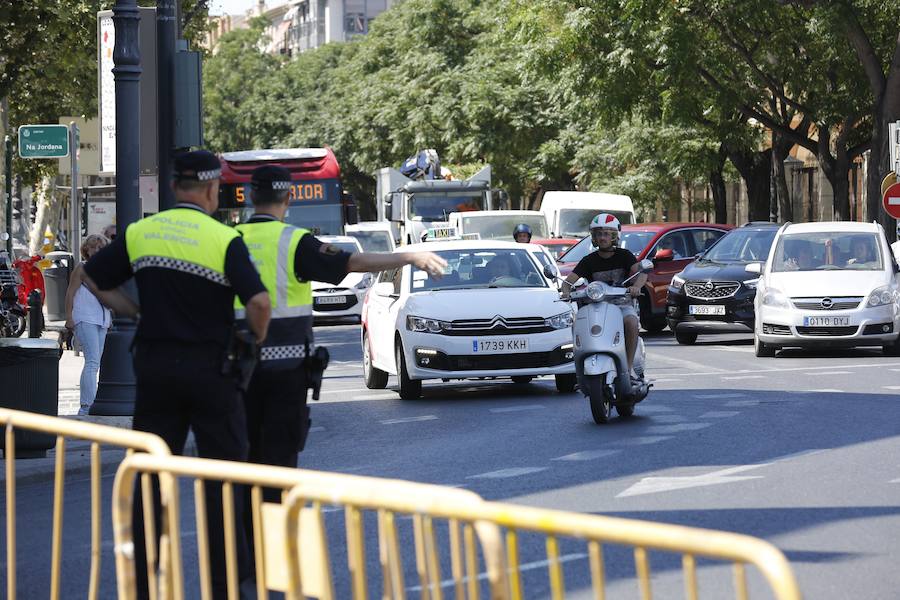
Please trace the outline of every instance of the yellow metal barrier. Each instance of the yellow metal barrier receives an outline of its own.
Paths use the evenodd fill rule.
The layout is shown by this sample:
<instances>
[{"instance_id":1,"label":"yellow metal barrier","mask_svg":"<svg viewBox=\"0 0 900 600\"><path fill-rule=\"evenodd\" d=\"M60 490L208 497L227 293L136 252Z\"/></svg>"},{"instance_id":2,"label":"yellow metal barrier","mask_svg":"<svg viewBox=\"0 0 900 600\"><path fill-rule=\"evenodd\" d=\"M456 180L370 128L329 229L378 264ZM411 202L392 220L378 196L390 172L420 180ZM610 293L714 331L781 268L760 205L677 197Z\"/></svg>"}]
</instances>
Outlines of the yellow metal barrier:
<instances>
[{"instance_id":1,"label":"yellow metal barrier","mask_svg":"<svg viewBox=\"0 0 900 600\"><path fill-rule=\"evenodd\" d=\"M460 505L447 510L443 507L432 507L427 514L431 517L455 518L464 521L494 524L506 530L510 599L518 600L526 596L521 579L519 556L519 532L532 532L546 536L546 559L551 595L554 600L562 600L566 595L559 545L560 537L569 537L586 543L588 564L594 599L606 599L606 586L602 544L632 546L641 599L649 600L652 596L650 560L647 554L651 550L682 554L682 571L686 599L695 600L699 597L696 558L700 557L733 563L735 596L741 600L749 598L746 565L756 567L777 600L800 600L801 594L789 563L779 550L764 540L740 534L628 519L589 515L509 504L485 502ZM317 490L311 486L299 485L293 489L286 501L288 513L288 539L294 539L292 533L298 526L299 508L309 501L320 501L324 496L340 502L343 498L332 490ZM292 577L298 577L297 559L288 562Z\"/></svg>"},{"instance_id":2,"label":"yellow metal barrier","mask_svg":"<svg viewBox=\"0 0 900 600\"><path fill-rule=\"evenodd\" d=\"M367 593L364 511L374 511L378 529L378 557L382 571L383 599L406 599L402 559L403 549L413 550L423 598L442 598L435 518L447 517L452 581L459 598L479 598L479 554L481 554L492 599L506 599L509 586L506 575L503 541L498 526L481 520L460 518L460 508L483 503L479 495L460 489L386 479L195 458L134 454L123 460L115 479L113 512L119 600L130 600L135 597L135 565L133 556L132 511L135 478L155 474L194 478L194 490L201 598L211 598L210 569L208 555L208 529L217 525L225 530L228 598L238 598L238 589L232 494L233 485L249 485L258 599L266 598L268 591L287 591L289 597L333 598L334 561L330 557L324 514L330 504L343 506L348 567L354 598L365 598ZM307 508L296 502L288 516L282 504L262 503L262 487L281 489L283 499L291 489L316 490L316 497ZM203 482L220 481L223 486L223 524L206 523ZM398 522L406 516L412 517L412 546L402 545ZM170 519L168 533L173 539L180 537L179 521ZM183 593L183 579L172 580L172 595L177 598ZM176 508L179 502L176 485L171 500ZM291 499L301 497L292 492Z\"/></svg>"},{"instance_id":3,"label":"yellow metal barrier","mask_svg":"<svg viewBox=\"0 0 900 600\"><path fill-rule=\"evenodd\" d=\"M16 503L15 430L26 430L56 435L51 559L51 599L56 600L60 597L61 574L64 481L66 464L66 439L91 441L90 461L91 465L91 565L88 599L95 600L99 594L101 551L101 490L100 483L101 467L100 454L101 444L123 448L129 454L138 451L166 457L171 453L164 441L156 435L121 428L105 426L14 410L0 409L0 422L5 428L6 503L7 547L7 599L16 599ZM167 481L161 481L162 498L167 498L171 484ZM179 540L173 540L176 548ZM178 568L177 562L171 568Z\"/></svg>"}]
</instances>

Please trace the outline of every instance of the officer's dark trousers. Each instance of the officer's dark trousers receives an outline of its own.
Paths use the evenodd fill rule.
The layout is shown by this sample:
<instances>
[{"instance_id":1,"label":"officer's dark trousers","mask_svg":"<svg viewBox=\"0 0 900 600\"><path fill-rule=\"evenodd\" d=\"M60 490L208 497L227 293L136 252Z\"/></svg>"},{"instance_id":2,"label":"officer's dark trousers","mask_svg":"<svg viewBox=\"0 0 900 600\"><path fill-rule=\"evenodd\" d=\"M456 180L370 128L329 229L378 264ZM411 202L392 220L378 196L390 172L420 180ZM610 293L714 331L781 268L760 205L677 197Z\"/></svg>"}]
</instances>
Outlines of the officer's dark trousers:
<instances>
[{"instance_id":1,"label":"officer's dark trousers","mask_svg":"<svg viewBox=\"0 0 900 600\"><path fill-rule=\"evenodd\" d=\"M193 432L199 456L205 458L245 461L247 457L247 433L244 406L233 379L221 374L223 350L215 345L141 341L135 346L134 363L137 382L133 429L156 433L165 440L174 454L182 454L189 428ZM208 482L205 486L213 594L215 598L227 598L221 486L220 482ZM145 545L140 492L135 494L134 514L135 552L139 597L147 598ZM250 577L249 550L242 526L243 486L235 486L236 534L239 580ZM158 534L160 509L158 495L155 502L156 530ZM184 556L190 556L193 552L185 551Z\"/></svg>"},{"instance_id":2,"label":"officer's dark trousers","mask_svg":"<svg viewBox=\"0 0 900 600\"><path fill-rule=\"evenodd\" d=\"M303 449L310 424L309 411L306 403L307 391L305 374L302 369L276 371L256 370L245 397L250 448L248 461L256 463L293 468L297 466L298 454ZM251 549L254 541L252 519L249 501L249 492L245 491L244 528ZM263 488L263 501L281 503L281 489Z\"/></svg>"}]
</instances>

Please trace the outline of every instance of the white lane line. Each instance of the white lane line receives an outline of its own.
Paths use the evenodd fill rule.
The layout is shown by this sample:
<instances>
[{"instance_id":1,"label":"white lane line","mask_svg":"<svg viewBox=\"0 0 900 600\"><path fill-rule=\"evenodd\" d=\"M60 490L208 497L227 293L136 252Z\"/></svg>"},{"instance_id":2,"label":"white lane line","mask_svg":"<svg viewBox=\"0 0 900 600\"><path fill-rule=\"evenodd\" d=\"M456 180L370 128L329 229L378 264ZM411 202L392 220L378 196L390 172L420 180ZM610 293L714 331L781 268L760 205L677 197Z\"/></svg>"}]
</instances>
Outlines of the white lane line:
<instances>
[{"instance_id":1,"label":"white lane line","mask_svg":"<svg viewBox=\"0 0 900 600\"><path fill-rule=\"evenodd\" d=\"M709 418L726 418L738 415L741 411L711 411L700 415L700 419Z\"/></svg>"},{"instance_id":2,"label":"white lane line","mask_svg":"<svg viewBox=\"0 0 900 600\"><path fill-rule=\"evenodd\" d=\"M422 416L382 420L381 423L385 425L395 424L425 421L436 420L439 418L434 415L426 415Z\"/></svg>"},{"instance_id":3,"label":"white lane line","mask_svg":"<svg viewBox=\"0 0 900 600\"><path fill-rule=\"evenodd\" d=\"M528 571L538 569L544 569L550 564L550 560L544 560L521 564L518 571ZM564 563L572 561L585 559L589 555L582 553L575 553L559 556L558 563ZM440 581L440 588L446 588L454 586L456 582L451 579ZM421 592L424 588L419 585L406 588L408 592ZM478 581L486 580L488 576L484 571L477 576ZM462 577L461 582L465 584L469 581L469 577ZM432 589L431 585L427 588Z\"/></svg>"},{"instance_id":4,"label":"white lane line","mask_svg":"<svg viewBox=\"0 0 900 600\"><path fill-rule=\"evenodd\" d=\"M836 369L847 369L874 368L883 369L889 367L893 367L900 366L900 363L891 362L893 363L852 364L817 367L809 367L809 366L790 368L779 368L763 369L745 370L741 372L750 373L758 373L762 374L769 373L785 373L803 371L830 371ZM691 372L690 376L694 377L708 375L719 375L725 370L719 369L715 371L695 372ZM663 357L654 357L654 361L657 358L665 358Z\"/></svg>"},{"instance_id":5,"label":"white lane line","mask_svg":"<svg viewBox=\"0 0 900 600\"><path fill-rule=\"evenodd\" d=\"M672 414L660 414L652 417L654 423L670 423L683 422L687 421L687 418L680 415Z\"/></svg>"},{"instance_id":6,"label":"white lane line","mask_svg":"<svg viewBox=\"0 0 900 600\"><path fill-rule=\"evenodd\" d=\"M616 442L612 444L628 446L648 445L672 439L672 436L642 436L623 440Z\"/></svg>"},{"instance_id":7,"label":"white lane line","mask_svg":"<svg viewBox=\"0 0 900 600\"><path fill-rule=\"evenodd\" d=\"M378 392L369 394L357 395L352 396L351 400L357 401L366 400L370 400L391 399L399 397L396 392L388 391L386 392Z\"/></svg>"},{"instance_id":8,"label":"white lane line","mask_svg":"<svg viewBox=\"0 0 900 600\"><path fill-rule=\"evenodd\" d=\"M548 467L515 467L474 475L468 476L467 479L496 479L516 477L540 472L548 469Z\"/></svg>"},{"instance_id":9,"label":"white lane line","mask_svg":"<svg viewBox=\"0 0 900 600\"><path fill-rule=\"evenodd\" d=\"M654 384L658 383L671 382L680 382L684 381L682 379L668 378L661 378L657 379L649 379L649 382Z\"/></svg>"},{"instance_id":10,"label":"white lane line","mask_svg":"<svg viewBox=\"0 0 900 600\"><path fill-rule=\"evenodd\" d=\"M900 390L900 386L883 386L884 389L895 390Z\"/></svg>"},{"instance_id":11,"label":"white lane line","mask_svg":"<svg viewBox=\"0 0 900 600\"><path fill-rule=\"evenodd\" d=\"M699 399L716 399L739 398L746 397L746 394L738 393L725 393L721 394L715 394L695 395L692 397Z\"/></svg>"},{"instance_id":12,"label":"white lane line","mask_svg":"<svg viewBox=\"0 0 900 600\"><path fill-rule=\"evenodd\" d=\"M703 429L710 426L712 423L680 423L680 424L653 426L648 427L644 430L646 433L657 434L666 434Z\"/></svg>"},{"instance_id":13,"label":"white lane line","mask_svg":"<svg viewBox=\"0 0 900 600\"><path fill-rule=\"evenodd\" d=\"M829 371L824 373L820 372L807 372L802 375L809 376L835 375L848 375L854 373L850 371Z\"/></svg>"},{"instance_id":14,"label":"white lane line","mask_svg":"<svg viewBox=\"0 0 900 600\"><path fill-rule=\"evenodd\" d=\"M743 352L747 353L754 352L754 348L750 347L744 347L722 346L714 346L712 347L722 351L735 352Z\"/></svg>"},{"instance_id":15,"label":"white lane line","mask_svg":"<svg viewBox=\"0 0 900 600\"><path fill-rule=\"evenodd\" d=\"M730 401L725 403L725 407L747 407L759 405L759 401L751 400L744 400L742 401Z\"/></svg>"},{"instance_id":16,"label":"white lane line","mask_svg":"<svg viewBox=\"0 0 900 600\"><path fill-rule=\"evenodd\" d=\"M653 352L648 352L651 364L655 363L657 361L680 365L690 370L700 369L701 370L707 370L714 369L716 373L726 372L729 370L723 369L718 369L711 367L707 364L699 363L687 360L675 358Z\"/></svg>"},{"instance_id":17,"label":"white lane line","mask_svg":"<svg viewBox=\"0 0 900 600\"><path fill-rule=\"evenodd\" d=\"M368 388L350 388L348 389L325 389L321 390L320 394L337 394L342 393L344 394L362 392L368 392L373 391Z\"/></svg>"},{"instance_id":18,"label":"white lane line","mask_svg":"<svg viewBox=\"0 0 900 600\"><path fill-rule=\"evenodd\" d=\"M326 428L321 426L314 426L316 427L312 427L308 430L310 433L317 432L321 432L326 430Z\"/></svg>"},{"instance_id":19,"label":"white lane line","mask_svg":"<svg viewBox=\"0 0 900 600\"><path fill-rule=\"evenodd\" d=\"M516 412L523 411L544 409L546 407L542 405L521 405L517 406L512 406L499 408L495 408L489 409L491 413L499 413Z\"/></svg>"},{"instance_id":20,"label":"white lane line","mask_svg":"<svg viewBox=\"0 0 900 600\"><path fill-rule=\"evenodd\" d=\"M622 452L622 450L617 450L608 449L604 450L597 450L581 451L550 459L556 461L584 461L593 460L617 454Z\"/></svg>"},{"instance_id":21,"label":"white lane line","mask_svg":"<svg viewBox=\"0 0 900 600\"><path fill-rule=\"evenodd\" d=\"M843 391L838 389L826 388L822 389L809 390L809 393L843 393Z\"/></svg>"},{"instance_id":22,"label":"white lane line","mask_svg":"<svg viewBox=\"0 0 900 600\"><path fill-rule=\"evenodd\" d=\"M891 368L890 371L896 372L900 372L900 368Z\"/></svg>"},{"instance_id":23,"label":"white lane line","mask_svg":"<svg viewBox=\"0 0 900 600\"><path fill-rule=\"evenodd\" d=\"M762 375L742 375L740 376L722 376L721 379L726 380L736 380L757 379L761 379L766 377Z\"/></svg>"}]
</instances>

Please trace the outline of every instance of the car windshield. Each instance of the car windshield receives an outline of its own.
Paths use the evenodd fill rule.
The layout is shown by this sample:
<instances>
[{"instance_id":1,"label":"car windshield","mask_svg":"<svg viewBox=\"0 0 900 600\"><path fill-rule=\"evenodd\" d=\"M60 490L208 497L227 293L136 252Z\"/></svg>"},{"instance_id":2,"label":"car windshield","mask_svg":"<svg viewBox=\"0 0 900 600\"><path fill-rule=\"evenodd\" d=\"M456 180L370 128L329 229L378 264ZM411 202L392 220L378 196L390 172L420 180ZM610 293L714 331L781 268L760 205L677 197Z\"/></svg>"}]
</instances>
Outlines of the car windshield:
<instances>
[{"instance_id":1,"label":"car windshield","mask_svg":"<svg viewBox=\"0 0 900 600\"><path fill-rule=\"evenodd\" d=\"M416 292L455 289L494 288L526 288L547 287L546 281L527 250L479 248L479 249L444 250L435 252L445 260L448 264L441 279L431 278L426 271L413 267L412 274L411 291Z\"/></svg>"},{"instance_id":2,"label":"car windshield","mask_svg":"<svg viewBox=\"0 0 900 600\"><path fill-rule=\"evenodd\" d=\"M419 192L412 195L408 204L409 210L408 218L429 221L446 221L450 212L464 212L484 209L482 195L478 192L467 194L460 192L455 192L451 195L439 192Z\"/></svg>"},{"instance_id":3,"label":"car windshield","mask_svg":"<svg viewBox=\"0 0 900 600\"><path fill-rule=\"evenodd\" d=\"M619 246L630 251L636 256L642 252L654 237L654 232L636 231L621 231L619 238ZM577 262L596 249L592 244L590 237L585 237L580 241L569 249L565 254L558 258L558 262Z\"/></svg>"},{"instance_id":4,"label":"car windshield","mask_svg":"<svg viewBox=\"0 0 900 600\"><path fill-rule=\"evenodd\" d=\"M777 230L773 228L760 230L736 229L726 234L701 257L700 262L739 263L747 263L766 260Z\"/></svg>"},{"instance_id":5,"label":"car windshield","mask_svg":"<svg viewBox=\"0 0 900 600\"><path fill-rule=\"evenodd\" d=\"M590 223L599 213L604 212L614 215L622 224L628 224L632 223L631 213L622 211L608 211L597 209L588 209L564 209L560 211L559 220L559 230L556 234L563 237L579 237L588 236L590 231Z\"/></svg>"},{"instance_id":6,"label":"car windshield","mask_svg":"<svg viewBox=\"0 0 900 600\"><path fill-rule=\"evenodd\" d=\"M346 234L357 239L365 252L390 252L392 249L390 237L389 233L385 231L353 231Z\"/></svg>"},{"instance_id":7,"label":"car windshield","mask_svg":"<svg viewBox=\"0 0 900 600\"><path fill-rule=\"evenodd\" d=\"M841 270L883 270L883 264L879 241L875 234L869 233L841 232L811 232L807 233L788 234L781 237L775 250L771 270L780 272L789 271Z\"/></svg>"},{"instance_id":8,"label":"car windshield","mask_svg":"<svg viewBox=\"0 0 900 600\"><path fill-rule=\"evenodd\" d=\"M515 227L520 224L526 224L531 228L532 238L548 238L548 231L544 215L511 215L498 212L497 214L485 214L469 216L464 215L460 218L462 234L478 233L481 240L492 239L512 240Z\"/></svg>"}]
</instances>

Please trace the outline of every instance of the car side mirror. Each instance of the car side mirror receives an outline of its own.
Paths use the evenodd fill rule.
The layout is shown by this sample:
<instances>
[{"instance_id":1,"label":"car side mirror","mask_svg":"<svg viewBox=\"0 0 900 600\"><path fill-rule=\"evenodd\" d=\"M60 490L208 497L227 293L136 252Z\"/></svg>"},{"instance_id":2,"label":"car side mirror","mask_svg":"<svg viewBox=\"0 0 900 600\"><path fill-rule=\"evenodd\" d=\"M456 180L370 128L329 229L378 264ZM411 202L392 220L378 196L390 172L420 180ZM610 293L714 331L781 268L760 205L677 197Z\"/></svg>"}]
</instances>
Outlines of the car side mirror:
<instances>
[{"instance_id":1,"label":"car side mirror","mask_svg":"<svg viewBox=\"0 0 900 600\"><path fill-rule=\"evenodd\" d=\"M551 279L555 279L556 277L556 273L553 268L549 265L544 265L543 269L543 273L547 278Z\"/></svg>"},{"instance_id":2,"label":"car side mirror","mask_svg":"<svg viewBox=\"0 0 900 600\"><path fill-rule=\"evenodd\" d=\"M762 263L757 262L753 262L746 265L745 268L746 272L759 275L762 271Z\"/></svg>"},{"instance_id":3,"label":"car side mirror","mask_svg":"<svg viewBox=\"0 0 900 600\"><path fill-rule=\"evenodd\" d=\"M671 248L658 249L653 258L654 261L670 261L674 259L674 252Z\"/></svg>"},{"instance_id":4,"label":"car side mirror","mask_svg":"<svg viewBox=\"0 0 900 600\"><path fill-rule=\"evenodd\" d=\"M383 297L390 297L394 292L394 287L393 283L389 282L380 282L373 285L372 288L372 294Z\"/></svg>"}]
</instances>

